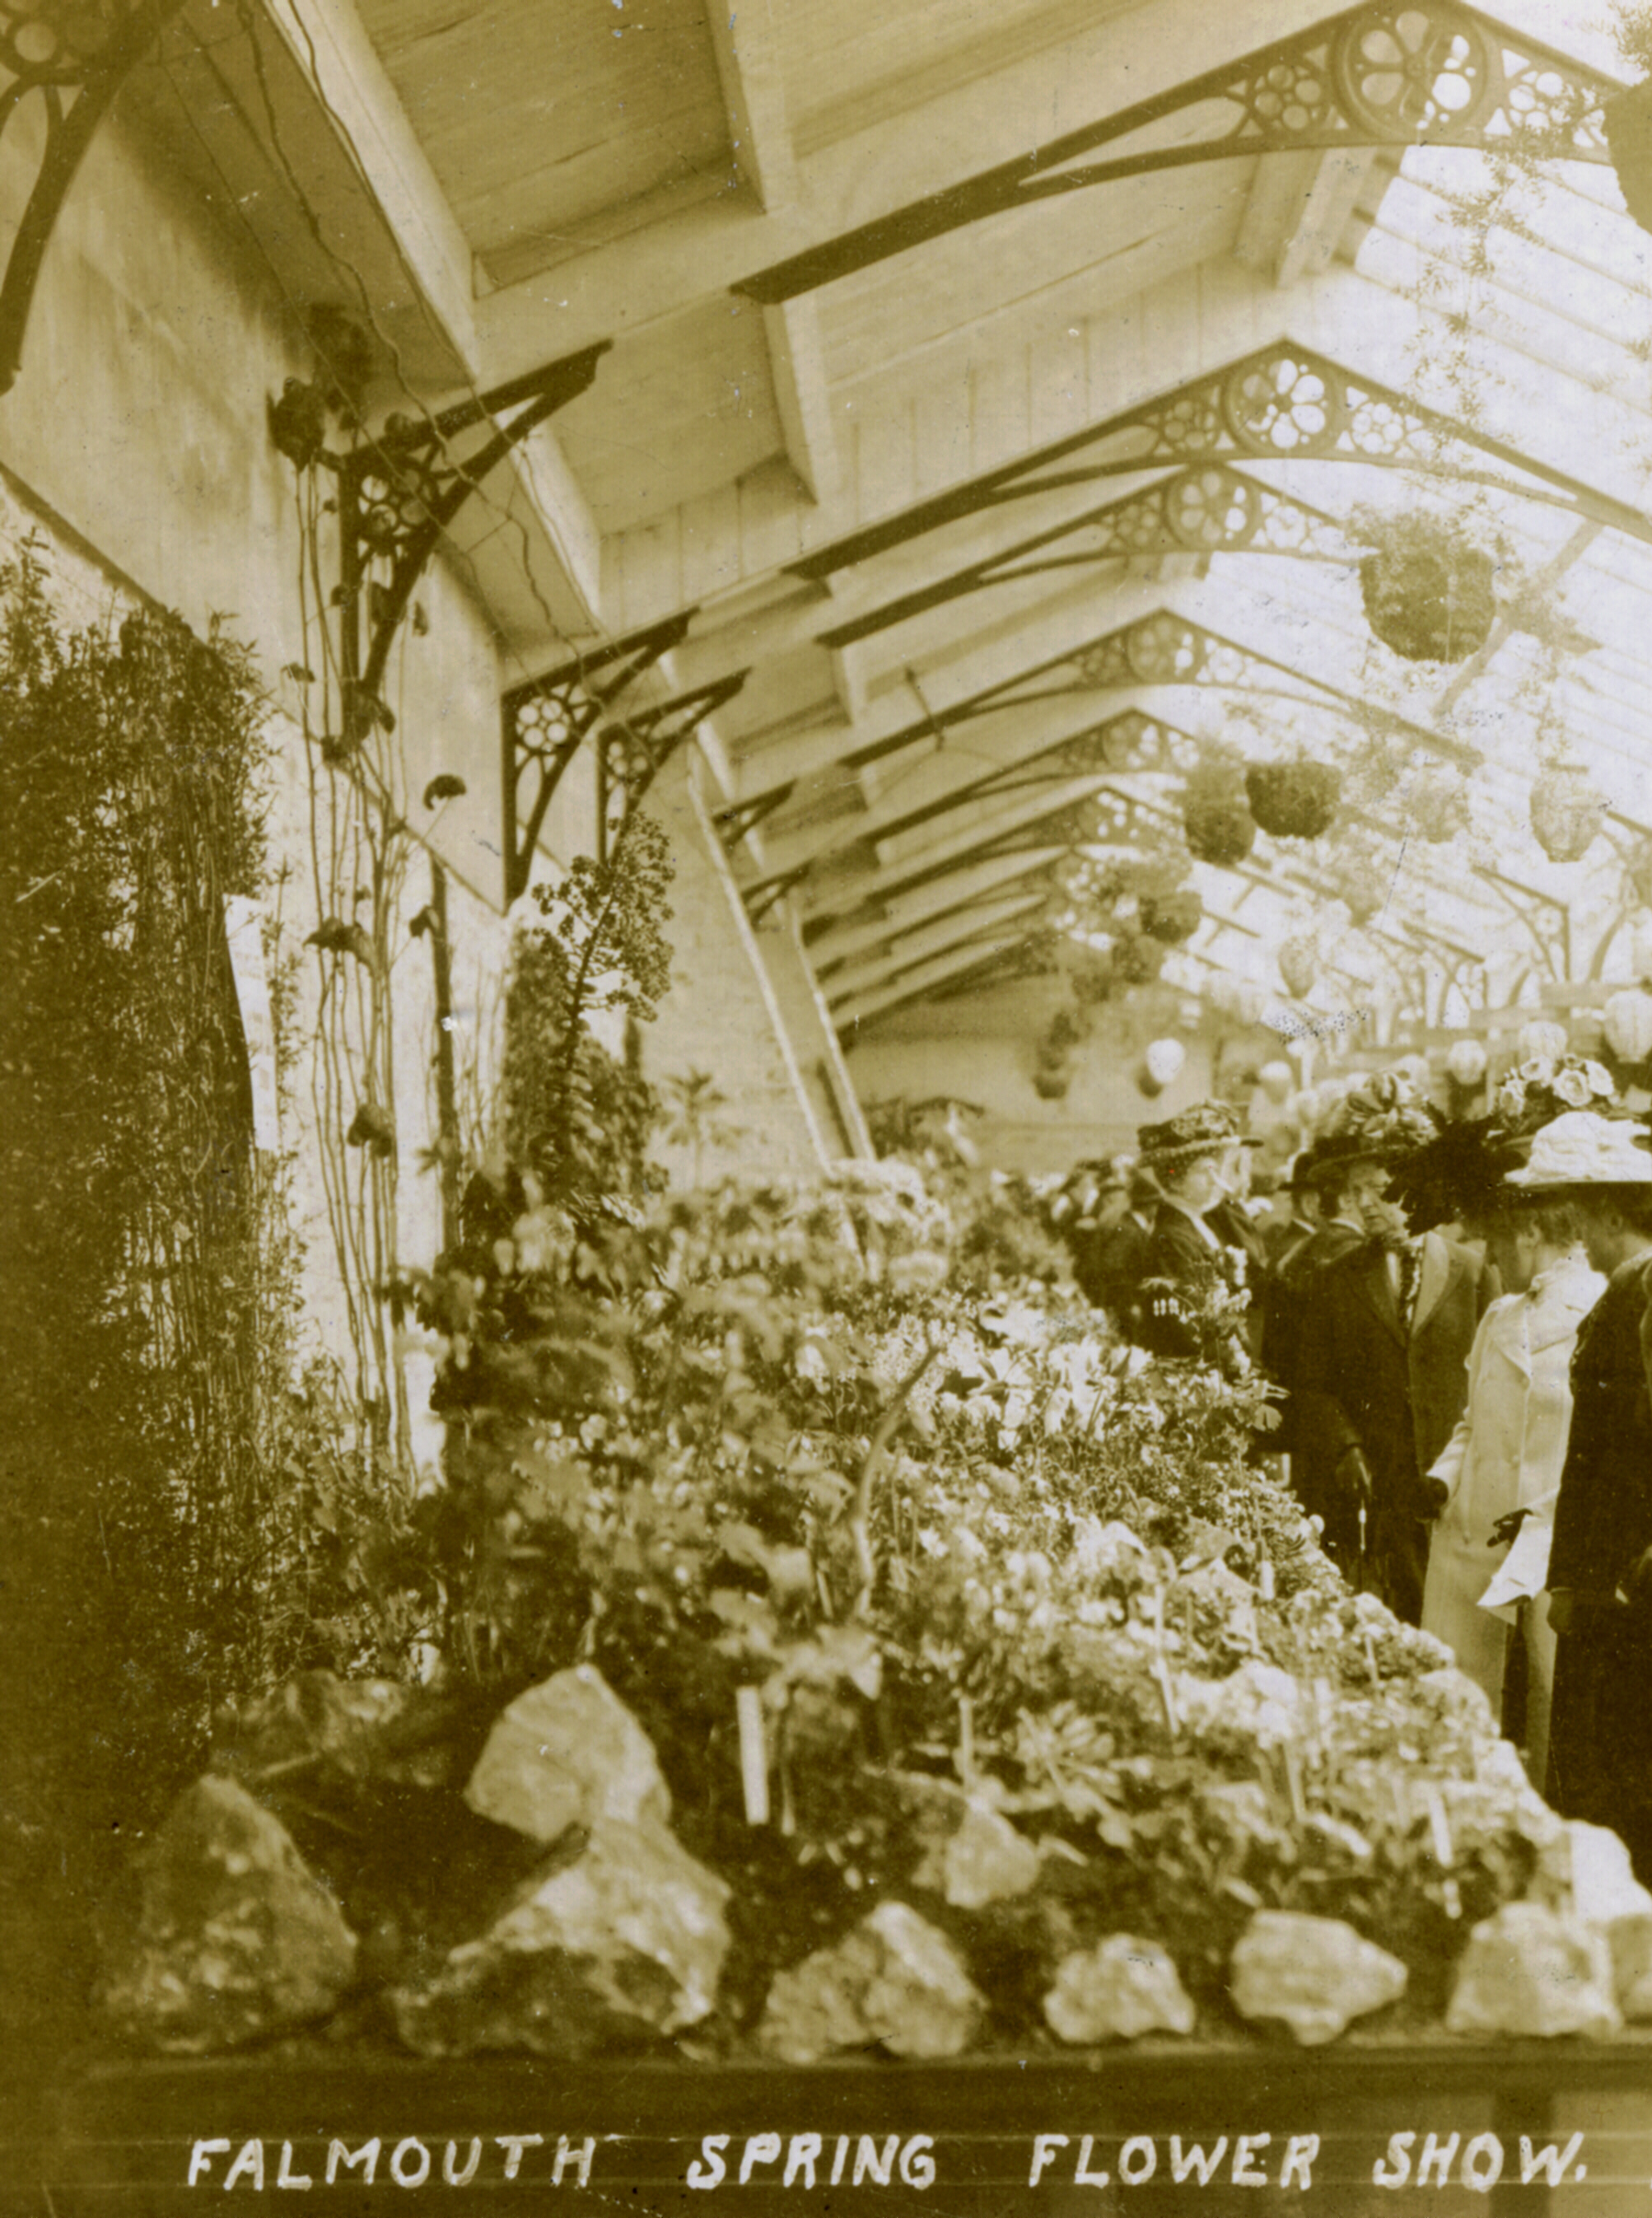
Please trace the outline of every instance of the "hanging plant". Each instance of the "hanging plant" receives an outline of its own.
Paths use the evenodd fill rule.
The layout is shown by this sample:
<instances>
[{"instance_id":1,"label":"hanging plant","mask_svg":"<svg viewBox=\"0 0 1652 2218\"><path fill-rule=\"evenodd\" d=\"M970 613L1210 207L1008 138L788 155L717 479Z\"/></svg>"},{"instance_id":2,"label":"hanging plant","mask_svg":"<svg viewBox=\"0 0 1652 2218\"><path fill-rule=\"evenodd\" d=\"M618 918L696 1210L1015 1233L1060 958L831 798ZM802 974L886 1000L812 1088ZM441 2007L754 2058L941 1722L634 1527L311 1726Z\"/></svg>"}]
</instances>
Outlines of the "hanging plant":
<instances>
[{"instance_id":1,"label":"hanging plant","mask_svg":"<svg viewBox=\"0 0 1652 2218\"><path fill-rule=\"evenodd\" d=\"M1478 1087L1485 1077L1488 1066L1488 1053L1484 1044L1477 1038L1467 1038L1454 1042L1448 1051L1445 1061L1447 1075L1454 1085L1465 1090Z\"/></svg>"},{"instance_id":2,"label":"hanging plant","mask_svg":"<svg viewBox=\"0 0 1652 2218\"><path fill-rule=\"evenodd\" d=\"M1259 1083L1270 1103L1283 1106L1294 1089L1295 1074L1290 1064L1282 1058L1274 1058L1262 1065L1259 1074Z\"/></svg>"},{"instance_id":3,"label":"hanging plant","mask_svg":"<svg viewBox=\"0 0 1652 2218\"><path fill-rule=\"evenodd\" d=\"M1160 1090L1172 1083L1180 1074L1185 1063L1185 1050L1181 1041L1167 1037L1154 1039L1145 1050L1144 1063L1145 1073Z\"/></svg>"},{"instance_id":4,"label":"hanging plant","mask_svg":"<svg viewBox=\"0 0 1652 2218\"><path fill-rule=\"evenodd\" d=\"M1351 522L1351 530L1373 548L1359 563L1365 614L1376 636L1405 660L1460 663L1484 647L1497 611L1493 585L1496 567L1491 556L1472 544L1461 527L1426 513L1412 511L1398 515L1365 516Z\"/></svg>"},{"instance_id":5,"label":"hanging plant","mask_svg":"<svg viewBox=\"0 0 1652 2218\"><path fill-rule=\"evenodd\" d=\"M1329 829L1334 820L1341 790L1341 775L1334 766L1302 758L1283 762L1252 765L1245 772L1245 789L1255 825L1271 836L1315 839Z\"/></svg>"},{"instance_id":6,"label":"hanging plant","mask_svg":"<svg viewBox=\"0 0 1652 2218\"><path fill-rule=\"evenodd\" d=\"M1203 906L1201 895L1193 889L1181 889L1161 895L1144 895L1137 903L1141 930L1152 939L1168 945L1180 945L1191 938L1203 918Z\"/></svg>"},{"instance_id":7,"label":"hanging plant","mask_svg":"<svg viewBox=\"0 0 1652 2218\"><path fill-rule=\"evenodd\" d=\"M1304 933L1290 937L1280 945L1277 959L1281 979L1292 998L1302 999L1312 989L1319 974L1320 958L1317 945L1312 937Z\"/></svg>"},{"instance_id":8,"label":"hanging plant","mask_svg":"<svg viewBox=\"0 0 1652 2218\"><path fill-rule=\"evenodd\" d=\"M1652 910L1652 837L1642 840L1631 852L1625 865L1625 895L1637 906Z\"/></svg>"},{"instance_id":9,"label":"hanging plant","mask_svg":"<svg viewBox=\"0 0 1652 2218\"><path fill-rule=\"evenodd\" d=\"M1128 987L1149 984L1159 977L1168 951L1164 942L1144 932L1122 932L1113 942L1111 951L1111 969L1117 982Z\"/></svg>"},{"instance_id":10,"label":"hanging plant","mask_svg":"<svg viewBox=\"0 0 1652 2218\"><path fill-rule=\"evenodd\" d=\"M1603 1031L1606 1046L1621 1063L1630 1065L1643 1064L1652 1053L1652 994L1638 987L1613 994L1606 1004Z\"/></svg>"},{"instance_id":11,"label":"hanging plant","mask_svg":"<svg viewBox=\"0 0 1652 2218\"><path fill-rule=\"evenodd\" d=\"M1566 1027L1552 1019L1533 1019L1522 1025L1516 1035L1516 1052L1520 1063L1538 1061L1556 1062L1567 1053L1569 1043Z\"/></svg>"},{"instance_id":12,"label":"hanging plant","mask_svg":"<svg viewBox=\"0 0 1652 2218\"><path fill-rule=\"evenodd\" d=\"M1242 775L1236 765L1219 764L1201 766L1190 776L1183 794L1184 827L1188 846L1196 859L1217 867L1232 867L1251 854L1257 827L1247 802Z\"/></svg>"},{"instance_id":13,"label":"hanging plant","mask_svg":"<svg viewBox=\"0 0 1652 2218\"><path fill-rule=\"evenodd\" d=\"M1528 810L1533 831L1546 856L1555 863L1570 863L1581 858L1603 828L1606 802L1587 770L1579 764L1558 763L1547 766L1531 784Z\"/></svg>"},{"instance_id":14,"label":"hanging plant","mask_svg":"<svg viewBox=\"0 0 1652 2218\"><path fill-rule=\"evenodd\" d=\"M1416 778L1408 797L1408 814L1411 826L1423 839L1432 844L1444 844L1468 828L1470 817L1465 781L1444 771L1429 771Z\"/></svg>"}]
</instances>

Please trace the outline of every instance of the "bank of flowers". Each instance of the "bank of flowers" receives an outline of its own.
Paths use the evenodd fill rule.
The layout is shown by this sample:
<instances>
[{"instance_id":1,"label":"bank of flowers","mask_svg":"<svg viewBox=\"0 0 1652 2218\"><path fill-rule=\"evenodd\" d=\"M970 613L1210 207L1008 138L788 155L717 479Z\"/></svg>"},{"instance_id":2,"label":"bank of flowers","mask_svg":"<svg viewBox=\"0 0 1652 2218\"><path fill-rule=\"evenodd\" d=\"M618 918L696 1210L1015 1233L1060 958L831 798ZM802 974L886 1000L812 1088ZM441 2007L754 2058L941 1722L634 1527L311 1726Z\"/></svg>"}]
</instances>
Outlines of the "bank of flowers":
<instances>
[{"instance_id":1,"label":"bank of flowers","mask_svg":"<svg viewBox=\"0 0 1652 2218\"><path fill-rule=\"evenodd\" d=\"M1572 1914L1573 1835L1544 1807L1446 1651L1343 1585L1291 1499L1266 1472L1267 1396L1214 1364L1149 1365L1062 1284L1025 1273L1022 1242L979 1226L1015 1209L1002 1181L956 1181L947 1206L913 1168L885 1162L801 1186L735 1184L579 1223L517 1179L473 1186L465 1243L406 1291L437 1354L449 1445L444 1482L375 1556L419 1672L303 1675L225 1727L207 1770L143 1855L105 1967L105 2013L124 2040L178 2051L326 2035L438 2054L517 2048L577 2054L670 2042L692 2056L756 2048L791 2060L862 2048L908 2055L1285 2024L1302 2041L1331 2038L1352 2021L1513 2030L1606 2030L1633 2002L1633 1968Z\"/></svg>"}]
</instances>

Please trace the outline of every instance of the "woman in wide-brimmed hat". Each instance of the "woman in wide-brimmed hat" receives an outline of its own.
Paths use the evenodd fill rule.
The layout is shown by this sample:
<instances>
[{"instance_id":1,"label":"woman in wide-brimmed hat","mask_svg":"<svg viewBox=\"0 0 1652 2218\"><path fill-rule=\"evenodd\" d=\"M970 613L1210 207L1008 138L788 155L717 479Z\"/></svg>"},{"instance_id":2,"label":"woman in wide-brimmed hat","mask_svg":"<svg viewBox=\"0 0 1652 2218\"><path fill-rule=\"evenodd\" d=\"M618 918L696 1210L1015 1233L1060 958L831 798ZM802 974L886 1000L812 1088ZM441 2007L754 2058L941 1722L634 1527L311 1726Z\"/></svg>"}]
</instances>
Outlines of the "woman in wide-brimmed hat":
<instances>
[{"instance_id":1,"label":"woman in wide-brimmed hat","mask_svg":"<svg viewBox=\"0 0 1652 2218\"><path fill-rule=\"evenodd\" d=\"M1450 1438L1464 1406L1467 1358L1488 1293L1481 1257L1433 1231L1414 1239L1388 1193L1396 1168L1438 1132L1438 1121L1402 1081L1385 1074L1365 1081L1342 1100L1315 1153L1314 1169L1325 1221L1344 1227L1352 1244L1296 1284L1297 1338L1290 1372L1296 1405L1287 1414L1293 1484L1305 1508L1324 1520L1326 1546L1355 1583L1375 1589L1406 1622L1420 1621L1432 1495L1423 1478Z\"/></svg>"},{"instance_id":2,"label":"woman in wide-brimmed hat","mask_svg":"<svg viewBox=\"0 0 1652 2218\"><path fill-rule=\"evenodd\" d=\"M1246 1258L1228 1247L1204 1220L1231 1190L1230 1167L1244 1137L1240 1116L1228 1104L1208 1100L1138 1131L1137 1170L1152 1177L1161 1196L1135 1292L1125 1305L1126 1329L1137 1343L1162 1357L1192 1358L1219 1354L1230 1360L1237 1354L1238 1318L1227 1313L1231 1298L1244 1292Z\"/></svg>"},{"instance_id":3,"label":"woman in wide-brimmed hat","mask_svg":"<svg viewBox=\"0 0 1652 2218\"><path fill-rule=\"evenodd\" d=\"M1483 1236L1504 1291L1483 1317L1469 1357L1467 1409L1429 1476L1441 1495L1428 1556L1421 1625L1451 1646L1460 1668L1480 1684L1500 1719L1511 1638L1517 1626L1525 1672L1524 1748L1534 1783L1542 1787L1547 1760L1556 1639L1538 1597L1545 1583L1541 1554L1552 1523L1572 1416L1571 1362L1581 1325L1606 1290L1606 1279L1591 1267L1583 1242L1585 1215L1568 1193L1525 1179L1541 1128L1520 1131L1495 1115L1446 1129L1428 1165L1415 1158L1401 1174L1413 1223L1431 1214L1457 1219ZM1523 1520L1531 1519L1522 1595L1490 1610L1482 1602ZM1615 1149L1593 1158L1610 1167Z\"/></svg>"},{"instance_id":4,"label":"woman in wide-brimmed hat","mask_svg":"<svg viewBox=\"0 0 1652 2218\"><path fill-rule=\"evenodd\" d=\"M1652 1703L1645 1694L1652 1670L1652 1409L1649 1409L1645 1338L1652 1273L1652 1158L1637 1126L1582 1110L1560 1117L1536 1135L1528 1162L1508 1180L1519 1193L1573 1204L1592 1262L1611 1279L1579 1330L1570 1374L1574 1405L1549 1558L1550 1619L1557 1638L1546 1792L1562 1814L1610 1826L1628 1843L1641 1879L1652 1880Z\"/></svg>"}]
</instances>

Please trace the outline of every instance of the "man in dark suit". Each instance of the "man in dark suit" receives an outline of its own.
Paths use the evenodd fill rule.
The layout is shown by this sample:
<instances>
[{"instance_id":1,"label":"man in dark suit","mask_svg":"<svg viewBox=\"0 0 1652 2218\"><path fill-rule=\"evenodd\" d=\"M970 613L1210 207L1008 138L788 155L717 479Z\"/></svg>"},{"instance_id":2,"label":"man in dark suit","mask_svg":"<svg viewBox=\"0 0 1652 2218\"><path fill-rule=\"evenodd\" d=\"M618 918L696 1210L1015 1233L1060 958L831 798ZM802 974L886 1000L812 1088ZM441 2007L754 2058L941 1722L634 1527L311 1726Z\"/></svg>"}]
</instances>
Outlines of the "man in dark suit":
<instances>
[{"instance_id":1,"label":"man in dark suit","mask_svg":"<svg viewBox=\"0 0 1652 2218\"><path fill-rule=\"evenodd\" d=\"M1362 1237L1298 1280L1298 1323L1294 1361L1293 1483L1306 1509L1325 1520L1325 1545L1354 1583L1371 1587L1409 1624L1420 1622L1433 1492L1426 1475L1448 1441L1465 1404L1468 1356L1490 1292L1479 1257L1433 1231L1413 1240L1386 1193L1393 1164L1432 1134L1426 1116L1390 1098L1380 1083L1368 1100L1354 1100L1351 1118L1322 1142L1315 1174L1327 1218Z\"/></svg>"}]
</instances>

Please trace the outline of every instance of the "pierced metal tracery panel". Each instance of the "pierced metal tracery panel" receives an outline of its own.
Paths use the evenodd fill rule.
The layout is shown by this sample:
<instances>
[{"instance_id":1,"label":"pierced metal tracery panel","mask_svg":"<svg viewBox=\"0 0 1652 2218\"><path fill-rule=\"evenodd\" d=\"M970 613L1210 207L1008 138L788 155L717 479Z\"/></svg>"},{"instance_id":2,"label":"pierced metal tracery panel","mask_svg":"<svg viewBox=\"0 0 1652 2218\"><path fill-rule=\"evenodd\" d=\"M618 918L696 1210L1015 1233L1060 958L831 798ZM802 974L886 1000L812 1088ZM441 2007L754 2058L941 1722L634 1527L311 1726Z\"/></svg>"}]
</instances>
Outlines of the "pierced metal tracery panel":
<instances>
[{"instance_id":1,"label":"pierced metal tracery panel","mask_svg":"<svg viewBox=\"0 0 1652 2218\"><path fill-rule=\"evenodd\" d=\"M1187 468L1257 460L1330 460L1395 468L1452 468L1454 456L1470 448L1562 495L1577 513L1652 544L1652 520L1628 504L1287 338L1191 381L828 545L787 567L790 573L818 582L953 523L1039 494L1165 465Z\"/></svg>"},{"instance_id":2,"label":"pierced metal tracery panel","mask_svg":"<svg viewBox=\"0 0 1652 2218\"><path fill-rule=\"evenodd\" d=\"M183 0L102 0L100 5L75 4L73 0L0 0L0 65L9 79L0 94L0 134L3 134L25 102L37 94L45 127L38 168L11 245L0 291L0 394L9 390L20 369L23 338L33 296L56 220L96 127L133 68L142 61Z\"/></svg>"},{"instance_id":3,"label":"pierced metal tracery panel","mask_svg":"<svg viewBox=\"0 0 1652 2218\"><path fill-rule=\"evenodd\" d=\"M758 273L733 289L769 306L783 301L950 232L1035 202L1129 177L1247 154L1420 145L1496 150L1515 146L1538 156L1599 163L1607 160L1603 104L1620 87L1612 79L1474 9L1440 0L1370 0L1303 32L1267 46ZM1086 158L1167 120L1203 111L1205 127L1172 144L1149 145L1101 160Z\"/></svg>"},{"instance_id":4,"label":"pierced metal tracery panel","mask_svg":"<svg viewBox=\"0 0 1652 2218\"><path fill-rule=\"evenodd\" d=\"M684 639L694 612L691 609L659 625L609 644L507 692L502 700L507 903L526 890L539 835L560 779L588 734L626 690Z\"/></svg>"},{"instance_id":5,"label":"pierced metal tracery panel","mask_svg":"<svg viewBox=\"0 0 1652 2218\"><path fill-rule=\"evenodd\" d=\"M1029 538L818 635L818 644L836 649L847 647L919 614L993 586L1039 575L1114 561L1247 551L1346 560L1352 550L1333 518L1222 462L1203 462Z\"/></svg>"}]
</instances>

